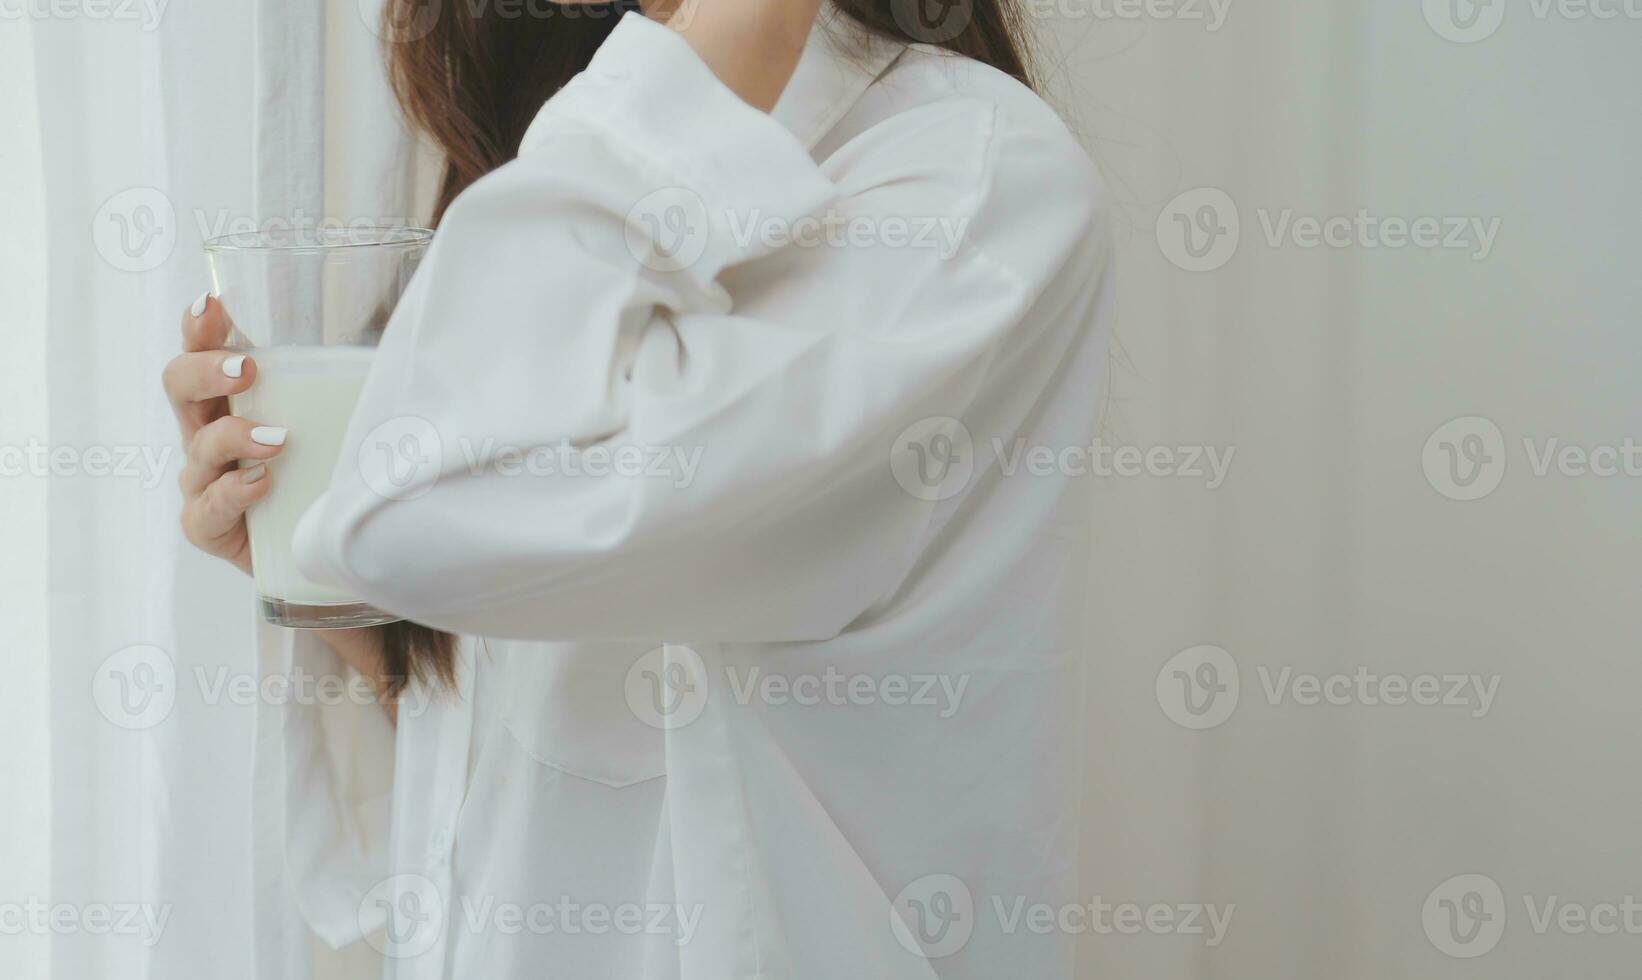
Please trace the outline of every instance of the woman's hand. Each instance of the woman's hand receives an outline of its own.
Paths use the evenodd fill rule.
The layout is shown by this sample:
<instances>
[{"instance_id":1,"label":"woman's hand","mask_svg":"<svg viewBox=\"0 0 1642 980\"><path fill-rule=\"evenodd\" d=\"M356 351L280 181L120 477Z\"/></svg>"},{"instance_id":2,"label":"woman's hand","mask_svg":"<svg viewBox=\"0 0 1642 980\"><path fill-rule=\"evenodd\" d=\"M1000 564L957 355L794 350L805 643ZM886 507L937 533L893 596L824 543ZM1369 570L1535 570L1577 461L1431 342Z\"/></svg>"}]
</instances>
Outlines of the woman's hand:
<instances>
[{"instance_id":1,"label":"woman's hand","mask_svg":"<svg viewBox=\"0 0 1642 980\"><path fill-rule=\"evenodd\" d=\"M207 294L182 314L182 353L168 364L163 373L164 386L177 418L188 458L179 480L183 497L182 526L186 539L200 550L230 562L249 574L251 570L249 538L244 517L247 507L267 494L270 482L265 464L238 469L238 460L269 460L281 453L287 431L229 415L228 396L248 390L256 379L256 365L249 357L220 349L228 338L230 322L219 300Z\"/></svg>"},{"instance_id":2,"label":"woman's hand","mask_svg":"<svg viewBox=\"0 0 1642 980\"><path fill-rule=\"evenodd\" d=\"M163 373L164 386L177 418L188 457L179 481L183 496L182 527L187 540L202 551L228 561L249 575L252 569L245 513L249 506L267 494L271 482L264 462L281 454L287 434L286 430L229 415L228 396L246 391L256 380L256 364L250 357L221 349L229 334L230 322L219 300L207 294L182 314L182 353L169 363ZM383 694L388 687L382 664L381 629L319 630L316 634L372 684L391 720L396 720L397 705ZM240 460L257 460L255 465L239 468Z\"/></svg>"},{"instance_id":3,"label":"woman's hand","mask_svg":"<svg viewBox=\"0 0 1642 980\"><path fill-rule=\"evenodd\" d=\"M790 81L819 12L822 0L658 0L657 5L671 8L668 25L679 32L727 87L754 107L767 112L773 108Z\"/></svg>"}]
</instances>

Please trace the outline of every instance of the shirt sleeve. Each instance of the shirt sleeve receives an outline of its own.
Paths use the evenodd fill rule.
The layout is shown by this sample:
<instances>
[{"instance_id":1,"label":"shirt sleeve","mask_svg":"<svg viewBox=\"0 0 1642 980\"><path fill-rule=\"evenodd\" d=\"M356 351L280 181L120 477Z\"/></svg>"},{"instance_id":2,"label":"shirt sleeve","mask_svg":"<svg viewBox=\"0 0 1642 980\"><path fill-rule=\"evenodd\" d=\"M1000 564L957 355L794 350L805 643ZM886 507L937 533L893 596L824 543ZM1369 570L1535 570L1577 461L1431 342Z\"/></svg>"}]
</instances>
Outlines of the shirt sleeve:
<instances>
[{"instance_id":1,"label":"shirt sleeve","mask_svg":"<svg viewBox=\"0 0 1642 980\"><path fill-rule=\"evenodd\" d=\"M893 590L912 566L933 519L954 497L897 477L896 451L945 450L1000 361L1029 356L1054 360L1080 329L1105 259L1090 161L1064 130L1016 123L1003 107L975 99L940 100L875 127L818 165L780 122L738 100L671 29L628 16L583 73L542 108L514 161L476 183L454 203L382 341L330 489L303 517L294 546L302 570L411 620L458 632L541 640L602 639L788 641L830 638Z\"/></svg>"}]
</instances>

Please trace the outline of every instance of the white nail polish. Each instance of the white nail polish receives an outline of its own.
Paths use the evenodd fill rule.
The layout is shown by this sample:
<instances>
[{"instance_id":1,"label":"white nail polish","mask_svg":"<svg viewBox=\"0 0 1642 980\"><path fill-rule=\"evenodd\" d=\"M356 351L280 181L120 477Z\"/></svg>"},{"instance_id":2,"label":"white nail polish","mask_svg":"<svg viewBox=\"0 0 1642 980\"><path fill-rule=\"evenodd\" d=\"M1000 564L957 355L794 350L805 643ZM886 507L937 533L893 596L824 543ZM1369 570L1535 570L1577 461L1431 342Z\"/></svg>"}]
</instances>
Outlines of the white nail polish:
<instances>
[{"instance_id":1,"label":"white nail polish","mask_svg":"<svg viewBox=\"0 0 1642 980\"><path fill-rule=\"evenodd\" d=\"M205 311L211 294L208 289L194 302L191 308L191 315L196 318L201 317Z\"/></svg>"},{"instance_id":2,"label":"white nail polish","mask_svg":"<svg viewBox=\"0 0 1642 980\"><path fill-rule=\"evenodd\" d=\"M243 355L235 355L224 360L221 365L224 375L233 379L238 379L242 377L244 363L247 358Z\"/></svg>"},{"instance_id":3,"label":"white nail polish","mask_svg":"<svg viewBox=\"0 0 1642 980\"><path fill-rule=\"evenodd\" d=\"M251 429L250 436L253 441L263 446L281 446L285 443L288 432L287 428L266 426L258 426Z\"/></svg>"},{"instance_id":4,"label":"white nail polish","mask_svg":"<svg viewBox=\"0 0 1642 980\"><path fill-rule=\"evenodd\" d=\"M240 474L243 483L248 485L258 482L266 475L267 469L265 464L260 463L243 469Z\"/></svg>"}]
</instances>

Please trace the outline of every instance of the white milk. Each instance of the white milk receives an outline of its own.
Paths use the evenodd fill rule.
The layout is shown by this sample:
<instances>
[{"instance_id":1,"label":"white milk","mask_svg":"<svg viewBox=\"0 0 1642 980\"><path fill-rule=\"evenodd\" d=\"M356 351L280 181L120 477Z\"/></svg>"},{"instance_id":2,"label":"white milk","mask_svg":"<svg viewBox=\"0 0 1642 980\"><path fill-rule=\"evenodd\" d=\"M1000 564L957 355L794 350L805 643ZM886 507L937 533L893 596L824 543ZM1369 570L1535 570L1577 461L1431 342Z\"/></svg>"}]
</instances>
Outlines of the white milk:
<instances>
[{"instance_id":1,"label":"white milk","mask_svg":"<svg viewBox=\"0 0 1642 980\"><path fill-rule=\"evenodd\" d=\"M303 512L328 487L339 456L345 431L367 376L374 349L354 346L277 346L250 350L258 374L251 389L230 398L232 414L259 424L289 429L284 452L268 462L271 490L247 511L254 575L259 594L265 598L310 605L345 605L358 602L354 596L309 581L298 572L291 555L293 533Z\"/></svg>"}]
</instances>

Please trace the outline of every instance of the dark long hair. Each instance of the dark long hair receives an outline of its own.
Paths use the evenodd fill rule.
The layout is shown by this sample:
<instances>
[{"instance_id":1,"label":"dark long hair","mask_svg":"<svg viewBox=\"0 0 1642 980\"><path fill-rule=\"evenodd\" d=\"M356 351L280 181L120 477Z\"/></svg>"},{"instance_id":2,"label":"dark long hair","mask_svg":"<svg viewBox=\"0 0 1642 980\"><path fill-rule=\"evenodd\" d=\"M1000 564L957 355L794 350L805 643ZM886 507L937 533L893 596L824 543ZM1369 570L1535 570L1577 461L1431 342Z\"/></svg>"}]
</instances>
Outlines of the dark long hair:
<instances>
[{"instance_id":1,"label":"dark long hair","mask_svg":"<svg viewBox=\"0 0 1642 980\"><path fill-rule=\"evenodd\" d=\"M588 63L632 1L597 4L561 4L537 0L503 10L500 4L443 0L385 0L382 24L389 75L396 96L409 121L428 135L443 153L444 166L432 220L437 223L456 197L479 178L510 161L540 106ZM946 8L946 17L962 16L961 22L946 21L922 37L921 5L929 0L831 0L835 6L867 30L904 41L926 41L992 66L1031 86L1024 20L1012 0L959 0ZM397 695L411 679L455 687L453 636L411 622L384 627L384 673L390 680L388 695Z\"/></svg>"}]
</instances>

